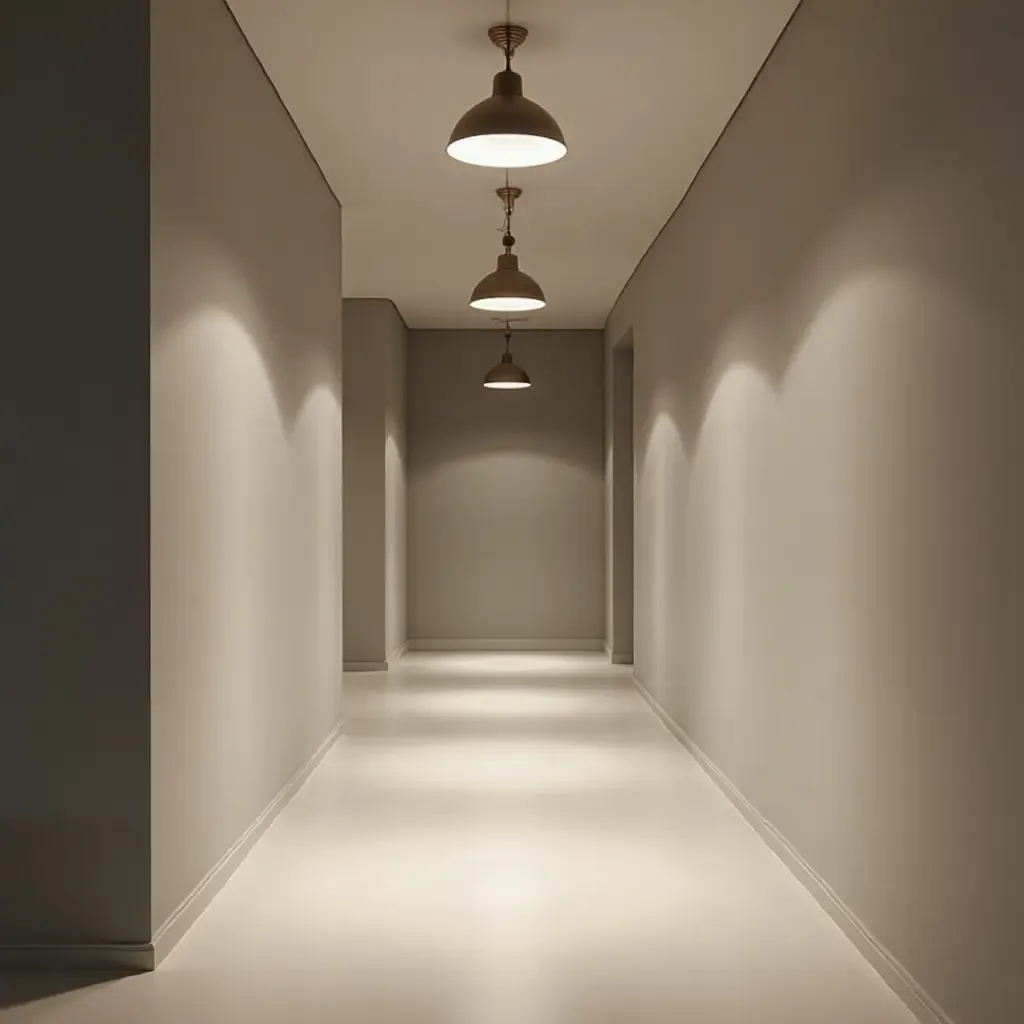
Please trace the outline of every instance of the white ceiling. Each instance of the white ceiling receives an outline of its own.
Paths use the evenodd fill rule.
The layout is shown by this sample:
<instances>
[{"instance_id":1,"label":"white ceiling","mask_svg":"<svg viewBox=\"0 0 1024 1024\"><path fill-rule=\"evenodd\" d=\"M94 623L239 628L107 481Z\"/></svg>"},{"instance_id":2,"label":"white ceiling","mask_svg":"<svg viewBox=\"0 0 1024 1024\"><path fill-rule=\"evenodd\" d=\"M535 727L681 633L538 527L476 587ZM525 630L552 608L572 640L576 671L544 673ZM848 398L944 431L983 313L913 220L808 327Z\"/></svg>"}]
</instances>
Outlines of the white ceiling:
<instances>
[{"instance_id":1,"label":"white ceiling","mask_svg":"<svg viewBox=\"0 0 1024 1024\"><path fill-rule=\"evenodd\" d=\"M502 0L228 0L231 7L343 205L343 286L346 297L390 297L412 327L490 327L489 314L468 307L469 293L479 278L493 269L500 246L501 205L493 190L503 183L503 171L458 164L444 153L449 131L467 107L486 97L503 58L485 37L488 26L505 20ZM521 266L545 288L549 305L529 318L534 328L599 328L636 264L674 209L796 6L796 0L512 0L511 18L530 30L512 65L524 78L524 93L554 114L566 136L568 155L556 164L513 172L512 182L525 190L513 220Z\"/></svg>"}]
</instances>

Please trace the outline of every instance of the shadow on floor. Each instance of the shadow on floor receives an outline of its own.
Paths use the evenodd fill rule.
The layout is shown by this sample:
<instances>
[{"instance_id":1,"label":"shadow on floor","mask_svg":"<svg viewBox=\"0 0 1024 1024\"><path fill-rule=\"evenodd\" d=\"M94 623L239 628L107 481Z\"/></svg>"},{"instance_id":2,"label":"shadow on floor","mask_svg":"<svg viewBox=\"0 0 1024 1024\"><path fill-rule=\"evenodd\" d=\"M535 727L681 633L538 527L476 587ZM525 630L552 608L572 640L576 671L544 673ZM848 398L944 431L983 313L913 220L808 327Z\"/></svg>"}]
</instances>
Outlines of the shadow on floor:
<instances>
[{"instance_id":1,"label":"shadow on floor","mask_svg":"<svg viewBox=\"0 0 1024 1024\"><path fill-rule=\"evenodd\" d=\"M57 974L41 971L0 972L0 1011L16 1007L132 976L134 972L90 971L86 970Z\"/></svg>"}]
</instances>

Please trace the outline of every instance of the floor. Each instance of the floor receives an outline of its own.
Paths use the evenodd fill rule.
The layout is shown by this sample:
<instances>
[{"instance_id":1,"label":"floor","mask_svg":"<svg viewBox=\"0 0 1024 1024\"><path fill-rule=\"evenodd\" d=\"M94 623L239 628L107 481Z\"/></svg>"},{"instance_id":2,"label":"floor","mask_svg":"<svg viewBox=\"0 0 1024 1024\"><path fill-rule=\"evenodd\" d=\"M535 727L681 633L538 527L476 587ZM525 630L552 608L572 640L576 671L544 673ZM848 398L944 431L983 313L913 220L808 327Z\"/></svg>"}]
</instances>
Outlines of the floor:
<instances>
[{"instance_id":1,"label":"floor","mask_svg":"<svg viewBox=\"0 0 1024 1024\"><path fill-rule=\"evenodd\" d=\"M348 735L336 746L163 966L156 973L85 987L0 1010L3 1024L185 1024L272 1022L315 1024L911 1024L914 1019L688 755L661 726L629 683L628 672L589 655L427 655L408 658L392 673L348 677Z\"/></svg>"}]
</instances>

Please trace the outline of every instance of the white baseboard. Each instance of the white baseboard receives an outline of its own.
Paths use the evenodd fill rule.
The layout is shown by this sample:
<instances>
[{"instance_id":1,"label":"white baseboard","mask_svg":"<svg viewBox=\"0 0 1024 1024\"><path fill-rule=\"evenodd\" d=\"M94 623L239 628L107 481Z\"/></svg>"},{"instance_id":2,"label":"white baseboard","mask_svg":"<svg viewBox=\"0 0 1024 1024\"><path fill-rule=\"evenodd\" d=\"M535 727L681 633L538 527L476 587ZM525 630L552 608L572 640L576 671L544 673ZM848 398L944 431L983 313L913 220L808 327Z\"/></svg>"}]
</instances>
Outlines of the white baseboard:
<instances>
[{"instance_id":1,"label":"white baseboard","mask_svg":"<svg viewBox=\"0 0 1024 1024\"><path fill-rule=\"evenodd\" d=\"M620 665L633 665L633 651L618 651L614 650L612 644L606 640L602 642L605 655L609 660L611 664Z\"/></svg>"},{"instance_id":2,"label":"white baseboard","mask_svg":"<svg viewBox=\"0 0 1024 1024\"><path fill-rule=\"evenodd\" d=\"M657 700L634 674L632 678L635 687L666 728L695 759L763 840L840 928L864 957L922 1024L955 1024L952 1020L916 981L907 970L839 897L829 885L774 826L763 816L717 766L693 741L681 726L673 720Z\"/></svg>"},{"instance_id":3,"label":"white baseboard","mask_svg":"<svg viewBox=\"0 0 1024 1024\"><path fill-rule=\"evenodd\" d=\"M152 943L153 967L158 966L215 897L270 825L304 783L342 733L344 723L339 721L309 759L290 779L243 834L189 895L157 930Z\"/></svg>"},{"instance_id":4,"label":"white baseboard","mask_svg":"<svg viewBox=\"0 0 1024 1024\"><path fill-rule=\"evenodd\" d=\"M414 652L555 652L563 653L584 652L601 652L604 648L604 640L597 638L567 639L412 639L408 641L408 650Z\"/></svg>"},{"instance_id":5,"label":"white baseboard","mask_svg":"<svg viewBox=\"0 0 1024 1024\"><path fill-rule=\"evenodd\" d=\"M384 672L389 670L391 666L403 657L408 648L408 643L402 643L387 656L386 660L376 661L344 661L343 666L343 672Z\"/></svg>"}]
</instances>

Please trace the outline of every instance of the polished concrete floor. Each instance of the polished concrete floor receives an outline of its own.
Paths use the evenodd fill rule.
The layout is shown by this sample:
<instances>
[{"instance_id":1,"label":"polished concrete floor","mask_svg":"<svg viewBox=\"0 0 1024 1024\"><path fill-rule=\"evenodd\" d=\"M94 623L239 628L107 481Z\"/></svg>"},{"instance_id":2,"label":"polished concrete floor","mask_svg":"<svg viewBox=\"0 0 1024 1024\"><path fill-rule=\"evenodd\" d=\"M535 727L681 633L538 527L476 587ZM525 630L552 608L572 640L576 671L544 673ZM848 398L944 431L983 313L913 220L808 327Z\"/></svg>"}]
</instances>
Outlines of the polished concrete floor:
<instances>
[{"instance_id":1,"label":"polished concrete floor","mask_svg":"<svg viewBox=\"0 0 1024 1024\"><path fill-rule=\"evenodd\" d=\"M163 966L153 974L80 987L42 1000L29 984L0 1011L4 1024L36 1021L57 1024L211 1024L259 1022L389 1024L911 1024L908 1012L691 759L667 734L629 684L628 674L596 657L544 655L426 655L407 658L392 674L348 677L348 734L329 755Z\"/></svg>"}]
</instances>

